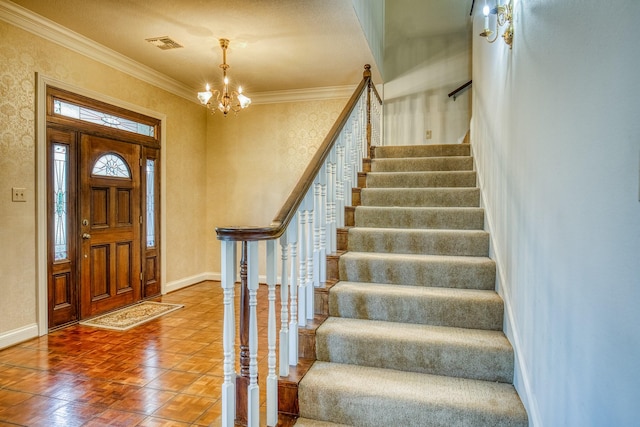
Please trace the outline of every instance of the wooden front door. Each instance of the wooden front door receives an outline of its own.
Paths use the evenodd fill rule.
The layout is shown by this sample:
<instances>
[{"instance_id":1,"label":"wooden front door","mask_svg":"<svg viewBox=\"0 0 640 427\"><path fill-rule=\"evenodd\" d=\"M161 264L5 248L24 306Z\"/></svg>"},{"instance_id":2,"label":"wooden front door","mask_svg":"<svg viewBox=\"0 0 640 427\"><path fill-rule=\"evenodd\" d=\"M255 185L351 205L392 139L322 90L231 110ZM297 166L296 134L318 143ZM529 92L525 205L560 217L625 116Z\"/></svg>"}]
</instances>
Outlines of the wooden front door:
<instances>
[{"instance_id":1,"label":"wooden front door","mask_svg":"<svg viewBox=\"0 0 640 427\"><path fill-rule=\"evenodd\" d=\"M140 145L84 134L81 137L80 181L79 202L80 271L79 278L81 318L86 318L141 300L141 218Z\"/></svg>"}]
</instances>

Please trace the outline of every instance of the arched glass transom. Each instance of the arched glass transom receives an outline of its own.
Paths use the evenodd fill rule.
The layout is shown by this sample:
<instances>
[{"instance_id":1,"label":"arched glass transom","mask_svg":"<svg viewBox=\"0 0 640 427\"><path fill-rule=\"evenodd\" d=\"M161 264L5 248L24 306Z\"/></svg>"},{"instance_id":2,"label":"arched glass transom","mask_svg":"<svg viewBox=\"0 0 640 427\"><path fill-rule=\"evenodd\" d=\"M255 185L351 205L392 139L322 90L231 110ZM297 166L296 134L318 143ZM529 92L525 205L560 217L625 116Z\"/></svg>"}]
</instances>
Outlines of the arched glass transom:
<instances>
[{"instance_id":1,"label":"arched glass transom","mask_svg":"<svg viewBox=\"0 0 640 427\"><path fill-rule=\"evenodd\" d=\"M92 175L97 176L124 178L131 178L131 173L126 163L119 155L112 153L108 153L98 158L95 163L92 171Z\"/></svg>"}]
</instances>

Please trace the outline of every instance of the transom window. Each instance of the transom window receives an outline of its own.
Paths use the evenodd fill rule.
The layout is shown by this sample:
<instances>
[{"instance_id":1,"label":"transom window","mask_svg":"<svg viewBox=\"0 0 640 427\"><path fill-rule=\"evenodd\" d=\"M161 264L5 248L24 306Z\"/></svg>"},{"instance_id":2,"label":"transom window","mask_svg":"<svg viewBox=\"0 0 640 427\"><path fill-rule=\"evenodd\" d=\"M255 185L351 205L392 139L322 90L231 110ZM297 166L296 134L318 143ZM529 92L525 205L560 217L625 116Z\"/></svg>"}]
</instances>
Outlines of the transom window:
<instances>
[{"instance_id":1,"label":"transom window","mask_svg":"<svg viewBox=\"0 0 640 427\"><path fill-rule=\"evenodd\" d=\"M67 117L72 118L91 123L122 130L150 137L154 137L155 127L150 125L114 115L105 113L91 108L58 99L54 99L53 103L54 107L54 113Z\"/></svg>"}]
</instances>

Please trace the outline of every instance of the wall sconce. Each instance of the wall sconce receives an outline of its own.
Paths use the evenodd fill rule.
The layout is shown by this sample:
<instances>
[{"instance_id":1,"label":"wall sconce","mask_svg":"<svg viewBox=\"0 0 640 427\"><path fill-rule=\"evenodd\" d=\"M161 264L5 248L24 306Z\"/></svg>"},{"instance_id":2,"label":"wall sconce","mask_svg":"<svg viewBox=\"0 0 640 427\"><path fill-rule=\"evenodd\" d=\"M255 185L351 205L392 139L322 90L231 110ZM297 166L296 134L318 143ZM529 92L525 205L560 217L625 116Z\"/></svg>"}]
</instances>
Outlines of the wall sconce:
<instances>
[{"instance_id":1,"label":"wall sconce","mask_svg":"<svg viewBox=\"0 0 640 427\"><path fill-rule=\"evenodd\" d=\"M496 5L492 10L486 3L483 9L484 19L484 31L478 35L485 38L490 44L497 40L500 26L506 26L504 31L502 37L507 45L512 48L513 37L514 33L513 24L513 9L512 0L502 5L500 3L501 0L496 0ZM496 20L495 37L491 40L491 35L495 33L489 27L489 14L493 14L496 15Z\"/></svg>"}]
</instances>

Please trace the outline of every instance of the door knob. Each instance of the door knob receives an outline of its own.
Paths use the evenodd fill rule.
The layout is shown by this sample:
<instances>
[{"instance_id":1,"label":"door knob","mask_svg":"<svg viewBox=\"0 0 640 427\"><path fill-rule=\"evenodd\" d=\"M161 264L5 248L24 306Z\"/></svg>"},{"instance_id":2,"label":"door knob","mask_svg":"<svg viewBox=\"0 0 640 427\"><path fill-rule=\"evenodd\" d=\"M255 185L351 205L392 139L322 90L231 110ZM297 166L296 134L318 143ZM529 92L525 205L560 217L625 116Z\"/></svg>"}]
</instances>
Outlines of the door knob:
<instances>
[{"instance_id":1,"label":"door knob","mask_svg":"<svg viewBox=\"0 0 640 427\"><path fill-rule=\"evenodd\" d=\"M82 236L82 238L86 240L86 239L90 239L91 237L92 236L88 233L83 233Z\"/></svg>"}]
</instances>

